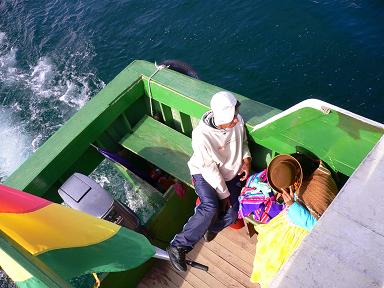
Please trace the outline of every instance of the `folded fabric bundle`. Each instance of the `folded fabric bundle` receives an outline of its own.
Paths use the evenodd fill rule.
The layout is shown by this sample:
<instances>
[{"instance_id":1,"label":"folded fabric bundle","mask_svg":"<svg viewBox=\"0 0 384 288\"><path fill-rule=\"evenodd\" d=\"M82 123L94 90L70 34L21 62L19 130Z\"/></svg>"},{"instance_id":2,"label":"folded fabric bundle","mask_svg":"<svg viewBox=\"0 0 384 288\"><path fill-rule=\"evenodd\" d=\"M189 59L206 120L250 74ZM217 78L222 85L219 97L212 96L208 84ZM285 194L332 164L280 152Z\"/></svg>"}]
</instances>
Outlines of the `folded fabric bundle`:
<instances>
[{"instance_id":1,"label":"folded fabric bundle","mask_svg":"<svg viewBox=\"0 0 384 288\"><path fill-rule=\"evenodd\" d=\"M254 220L263 223L267 223L276 216L284 209L284 205L277 202L272 189L267 182L267 168L261 172L254 174L248 179L244 188L243 188L239 197L240 208L239 209L239 218L243 218L246 216L253 215Z\"/></svg>"}]
</instances>

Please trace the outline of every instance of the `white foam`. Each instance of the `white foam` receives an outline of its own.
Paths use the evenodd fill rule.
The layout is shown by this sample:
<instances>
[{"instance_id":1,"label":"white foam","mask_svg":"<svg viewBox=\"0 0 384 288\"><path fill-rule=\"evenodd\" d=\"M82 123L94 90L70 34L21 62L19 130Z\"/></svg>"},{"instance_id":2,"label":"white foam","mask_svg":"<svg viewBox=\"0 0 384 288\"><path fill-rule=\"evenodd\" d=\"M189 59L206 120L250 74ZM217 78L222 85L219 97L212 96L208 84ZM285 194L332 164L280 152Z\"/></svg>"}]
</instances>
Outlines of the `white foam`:
<instances>
[{"instance_id":1,"label":"white foam","mask_svg":"<svg viewBox=\"0 0 384 288\"><path fill-rule=\"evenodd\" d=\"M103 187L107 184L110 184L110 182L108 178L106 176L102 175L98 175L98 178L97 176L95 180L101 187L105 188Z\"/></svg>"},{"instance_id":2,"label":"white foam","mask_svg":"<svg viewBox=\"0 0 384 288\"><path fill-rule=\"evenodd\" d=\"M79 109L88 101L92 92L96 89L100 89L104 87L105 83L99 79L92 73L82 73L77 71L79 66L84 63L86 64L95 54L85 49L80 52L72 53L66 59L60 58L58 59L64 62L64 67L58 69L56 64L48 54L39 58L36 64L30 66L29 70L21 69L17 67L17 55L18 49L11 46L4 32L0 32L0 83L2 82L9 85L16 84L32 91L32 96L31 103L35 106L44 100L40 98L48 98L53 101L58 100L72 108ZM62 57L65 57L65 50Z\"/></svg>"},{"instance_id":3,"label":"white foam","mask_svg":"<svg viewBox=\"0 0 384 288\"><path fill-rule=\"evenodd\" d=\"M9 103L7 108L0 107L0 113L4 114L1 110L8 109L9 113L0 116L0 177L9 176L26 158L28 154L34 151L72 115L87 102L93 93L106 85L92 73L84 73L94 55L92 45L88 45L84 50L77 48L79 52L59 51L62 54L48 53L30 64L29 68L22 67L17 61L19 52L17 47L11 43L5 32L0 32L0 86L4 87L6 91L11 91L16 93L4 94L0 95L0 103Z\"/></svg>"},{"instance_id":4,"label":"white foam","mask_svg":"<svg viewBox=\"0 0 384 288\"><path fill-rule=\"evenodd\" d=\"M25 130L22 123L14 124L18 122L11 118L13 117L10 112L0 108L0 178L4 178L10 175L16 168L20 166L29 155L30 151L28 136L26 136Z\"/></svg>"},{"instance_id":5,"label":"white foam","mask_svg":"<svg viewBox=\"0 0 384 288\"><path fill-rule=\"evenodd\" d=\"M32 141L31 143L33 151L34 153L37 150L41 143L42 138L43 140L43 136L42 134L38 134Z\"/></svg>"},{"instance_id":6,"label":"white foam","mask_svg":"<svg viewBox=\"0 0 384 288\"><path fill-rule=\"evenodd\" d=\"M13 47L10 47L10 44L8 43L6 34L4 32L0 32L0 73L3 73L7 72L7 69L15 67L16 63L16 57L17 49Z\"/></svg>"},{"instance_id":7,"label":"white foam","mask_svg":"<svg viewBox=\"0 0 384 288\"><path fill-rule=\"evenodd\" d=\"M30 79L29 83L32 90L39 95L46 97L51 96L51 92L54 92L55 88L51 84L56 73L55 68L51 61L49 57L41 57L37 62L36 66L30 68L32 71L30 75Z\"/></svg>"},{"instance_id":8,"label":"white foam","mask_svg":"<svg viewBox=\"0 0 384 288\"><path fill-rule=\"evenodd\" d=\"M1 46L6 38L6 34L5 33L0 31L0 44Z\"/></svg>"},{"instance_id":9,"label":"white foam","mask_svg":"<svg viewBox=\"0 0 384 288\"><path fill-rule=\"evenodd\" d=\"M6 54L0 58L0 67L3 68L11 68L15 67L16 63L16 57L17 49L12 47L11 47L10 51Z\"/></svg>"},{"instance_id":10,"label":"white foam","mask_svg":"<svg viewBox=\"0 0 384 288\"><path fill-rule=\"evenodd\" d=\"M29 86L33 91L35 95L45 97L53 100L58 100L71 107L78 109L82 107L89 99L92 92L89 84L92 84L100 89L105 86L104 82L100 81L93 73L89 73L80 75L76 75L73 71L69 71L67 66L64 71L58 71L57 68L49 57L46 56L39 59L37 65L31 68L30 80L27 80ZM70 67L74 69L77 67Z\"/></svg>"},{"instance_id":11,"label":"white foam","mask_svg":"<svg viewBox=\"0 0 384 288\"><path fill-rule=\"evenodd\" d=\"M15 102L17 103L12 104L11 107L13 111L22 111L22 108L21 108L19 103Z\"/></svg>"},{"instance_id":12,"label":"white foam","mask_svg":"<svg viewBox=\"0 0 384 288\"><path fill-rule=\"evenodd\" d=\"M0 31L0 81L7 85L9 85L13 83L19 79L23 79L25 76L24 74L19 72L17 68L17 60L16 58L18 50L16 47L11 46L9 42L5 33Z\"/></svg>"},{"instance_id":13,"label":"white foam","mask_svg":"<svg viewBox=\"0 0 384 288\"><path fill-rule=\"evenodd\" d=\"M60 96L59 100L67 104L72 107L81 107L86 103L89 98L89 95L90 91L89 86L85 79L80 77L76 77L78 78L75 78L76 82L67 80L66 83L66 89L63 95L61 96Z\"/></svg>"}]
</instances>

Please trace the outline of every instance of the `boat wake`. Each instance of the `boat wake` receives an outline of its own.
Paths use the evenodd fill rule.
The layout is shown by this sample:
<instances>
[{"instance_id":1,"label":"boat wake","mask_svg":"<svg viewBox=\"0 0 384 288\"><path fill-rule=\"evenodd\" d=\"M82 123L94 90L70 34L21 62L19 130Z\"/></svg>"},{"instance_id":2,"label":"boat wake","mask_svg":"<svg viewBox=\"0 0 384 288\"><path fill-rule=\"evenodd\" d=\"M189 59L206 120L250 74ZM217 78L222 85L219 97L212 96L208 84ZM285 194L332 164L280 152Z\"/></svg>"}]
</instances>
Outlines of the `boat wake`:
<instances>
[{"instance_id":1,"label":"boat wake","mask_svg":"<svg viewBox=\"0 0 384 288\"><path fill-rule=\"evenodd\" d=\"M73 53L68 52L68 57L63 55L64 59L58 60L65 63L54 64L53 58L57 58L57 55L40 57L35 65L30 65L28 69L17 68L17 58L18 48L11 46L4 32L0 32L0 83L6 86L17 86L26 90L30 90L34 96L49 98L53 101L56 100L63 102L69 106L77 109L82 107L94 92L93 90L99 90L105 86L104 82L97 78L94 73L78 73L78 65L85 61L83 59L88 57L93 58L95 55L89 51L85 51Z\"/></svg>"},{"instance_id":2,"label":"boat wake","mask_svg":"<svg viewBox=\"0 0 384 288\"><path fill-rule=\"evenodd\" d=\"M28 144L30 141L27 136L25 132L25 126L23 122L15 124L17 121L14 120L9 112L1 108L0 109L0 182L3 182L7 176L11 174L30 154L30 149L28 149Z\"/></svg>"},{"instance_id":3,"label":"boat wake","mask_svg":"<svg viewBox=\"0 0 384 288\"><path fill-rule=\"evenodd\" d=\"M95 55L92 45L82 45L80 52L74 51L72 47L63 48L60 53L52 52L38 58L35 63L25 64L23 60L23 54L29 53L18 47L7 37L6 33L0 31L0 108L2 112L0 132L1 141L0 146L0 176L3 180L8 176L33 152L94 95L106 85L93 72L83 72Z\"/></svg>"}]
</instances>

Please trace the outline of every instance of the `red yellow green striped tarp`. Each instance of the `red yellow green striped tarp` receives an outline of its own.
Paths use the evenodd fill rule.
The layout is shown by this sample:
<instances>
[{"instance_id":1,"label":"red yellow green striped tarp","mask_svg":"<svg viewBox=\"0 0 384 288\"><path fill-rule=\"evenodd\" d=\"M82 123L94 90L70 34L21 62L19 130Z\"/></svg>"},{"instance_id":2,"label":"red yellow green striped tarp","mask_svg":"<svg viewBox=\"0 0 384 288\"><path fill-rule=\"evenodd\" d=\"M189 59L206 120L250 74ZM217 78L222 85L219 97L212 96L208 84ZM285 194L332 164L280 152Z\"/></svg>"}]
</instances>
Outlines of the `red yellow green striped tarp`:
<instances>
[{"instance_id":1,"label":"red yellow green striped tarp","mask_svg":"<svg viewBox=\"0 0 384 288\"><path fill-rule=\"evenodd\" d=\"M144 236L135 232L106 221L29 194L0 184L0 230L24 249L44 263L65 280L80 275L93 272L109 272L127 270L138 266L154 255L155 249ZM23 283L38 281L31 274L0 249L0 265L19 286L23 286Z\"/></svg>"}]
</instances>

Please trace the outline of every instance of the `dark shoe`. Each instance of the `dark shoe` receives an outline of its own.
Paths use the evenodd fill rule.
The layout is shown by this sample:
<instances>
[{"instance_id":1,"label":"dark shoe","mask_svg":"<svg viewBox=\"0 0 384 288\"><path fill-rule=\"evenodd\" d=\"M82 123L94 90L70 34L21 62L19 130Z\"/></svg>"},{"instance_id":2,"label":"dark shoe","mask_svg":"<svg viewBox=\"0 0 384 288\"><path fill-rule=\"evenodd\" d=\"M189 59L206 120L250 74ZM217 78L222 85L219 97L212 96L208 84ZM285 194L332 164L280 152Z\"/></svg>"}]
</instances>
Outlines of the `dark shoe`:
<instances>
[{"instance_id":1,"label":"dark shoe","mask_svg":"<svg viewBox=\"0 0 384 288\"><path fill-rule=\"evenodd\" d=\"M210 241L214 240L214 239L217 235L218 233L213 232L208 230L204 235L204 239L206 242L210 242Z\"/></svg>"},{"instance_id":2,"label":"dark shoe","mask_svg":"<svg viewBox=\"0 0 384 288\"><path fill-rule=\"evenodd\" d=\"M187 270L186 257L187 250L184 248L180 247L169 246L166 250L169 256L172 267L178 271L185 271Z\"/></svg>"}]
</instances>

